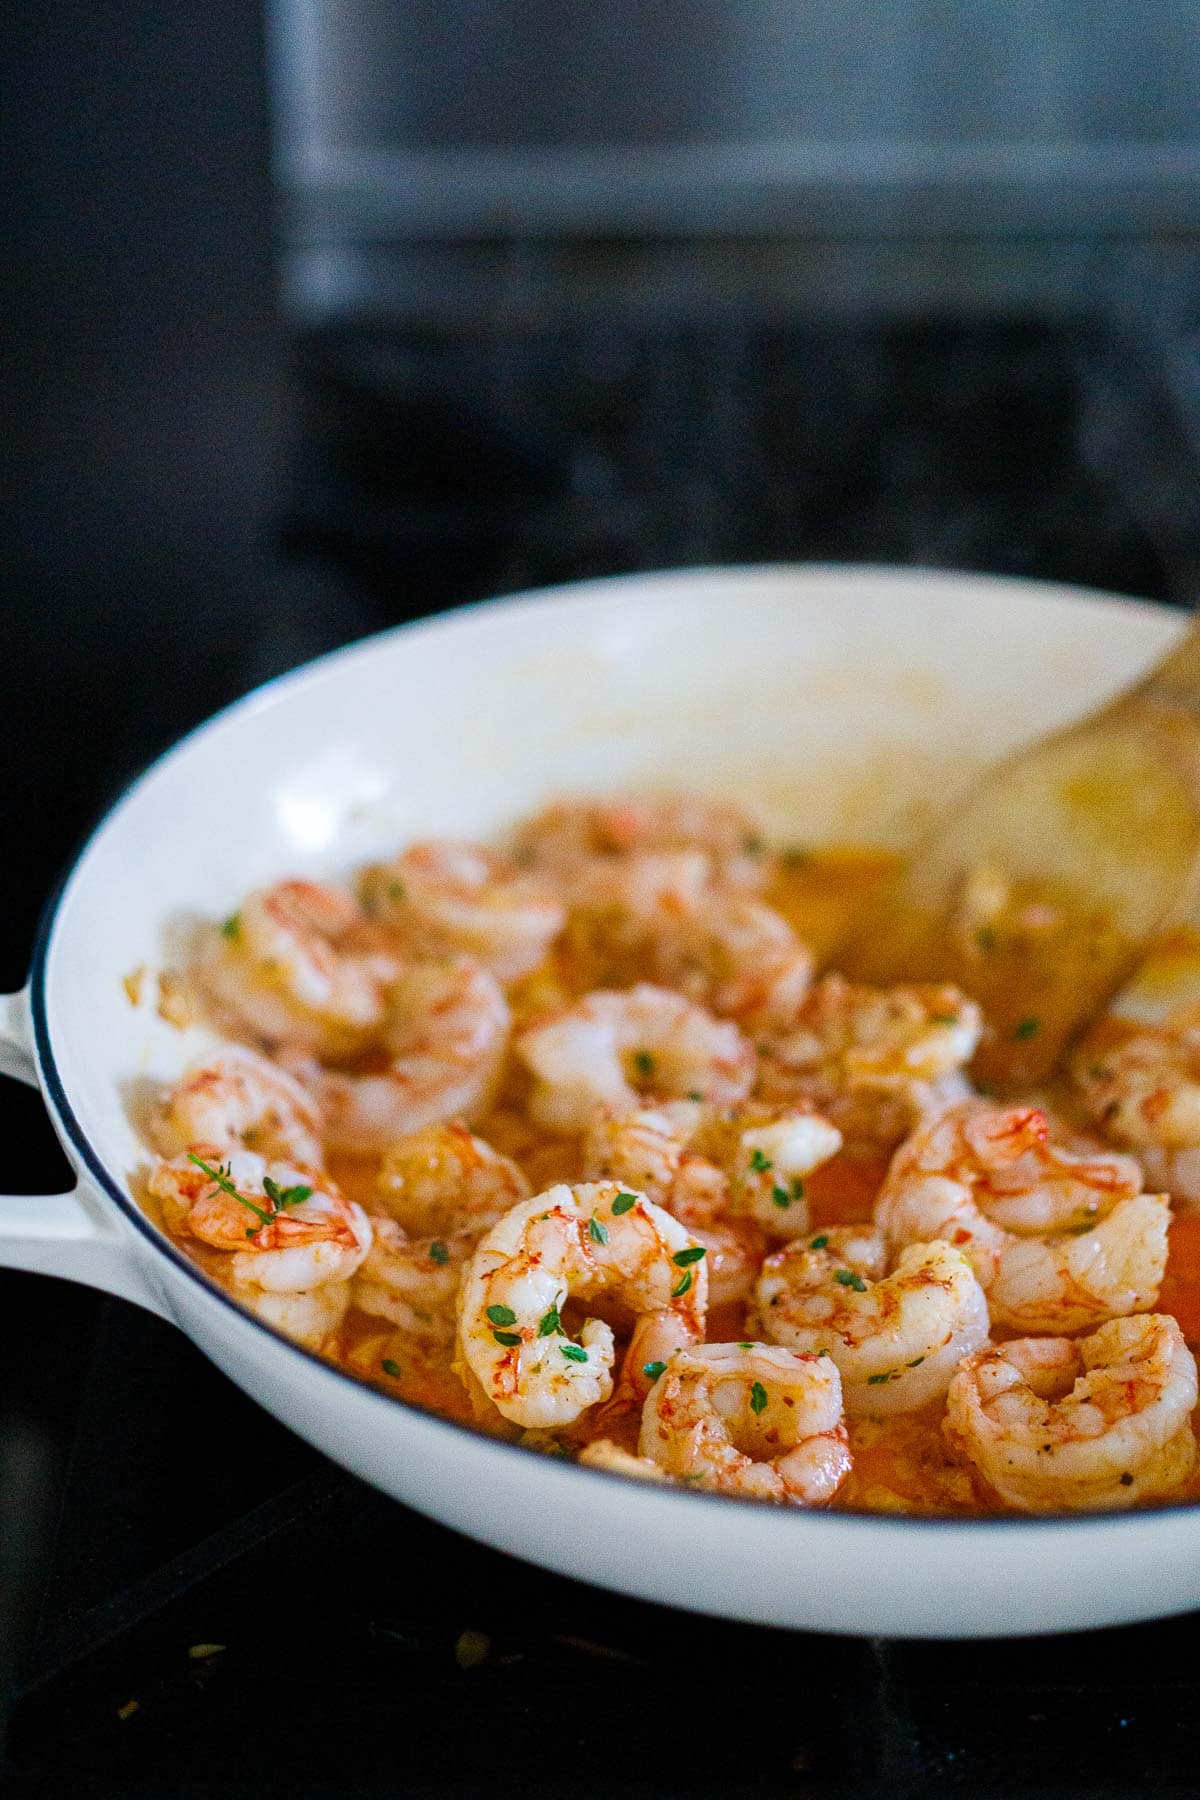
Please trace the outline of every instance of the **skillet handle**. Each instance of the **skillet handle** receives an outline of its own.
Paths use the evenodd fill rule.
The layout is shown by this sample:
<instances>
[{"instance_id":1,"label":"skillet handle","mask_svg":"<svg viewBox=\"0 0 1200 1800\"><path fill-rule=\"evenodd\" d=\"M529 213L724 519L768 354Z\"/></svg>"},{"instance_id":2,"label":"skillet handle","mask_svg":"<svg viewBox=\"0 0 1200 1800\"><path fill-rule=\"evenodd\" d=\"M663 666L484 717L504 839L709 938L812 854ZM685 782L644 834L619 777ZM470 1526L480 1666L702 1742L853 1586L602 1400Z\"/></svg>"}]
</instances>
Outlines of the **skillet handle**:
<instances>
[{"instance_id":1,"label":"skillet handle","mask_svg":"<svg viewBox=\"0 0 1200 1800\"><path fill-rule=\"evenodd\" d=\"M0 1195L0 1267L46 1274L88 1285L135 1303L165 1318L170 1316L163 1300L149 1285L136 1262L131 1234L114 1228L105 1217L101 1200L84 1177L72 1192L55 1195ZM29 1019L28 990L0 997L0 1072L35 1087L38 1083Z\"/></svg>"}]
</instances>

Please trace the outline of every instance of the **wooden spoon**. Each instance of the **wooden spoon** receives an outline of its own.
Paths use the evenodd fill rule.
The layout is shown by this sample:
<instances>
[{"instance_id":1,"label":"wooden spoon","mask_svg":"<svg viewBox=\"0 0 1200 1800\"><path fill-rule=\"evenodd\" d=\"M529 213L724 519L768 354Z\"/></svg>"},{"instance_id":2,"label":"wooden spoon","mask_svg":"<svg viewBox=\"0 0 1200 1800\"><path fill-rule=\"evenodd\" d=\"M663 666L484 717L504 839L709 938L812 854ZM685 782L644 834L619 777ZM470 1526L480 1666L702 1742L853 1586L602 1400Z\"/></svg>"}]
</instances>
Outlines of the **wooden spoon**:
<instances>
[{"instance_id":1,"label":"wooden spoon","mask_svg":"<svg viewBox=\"0 0 1200 1800\"><path fill-rule=\"evenodd\" d=\"M855 979L881 983L933 980L955 982L981 1003L989 1026L973 1067L980 1082L998 1088L1025 1086L1047 1075L1069 1040L1091 1021L1135 966L1149 937L1183 918L1200 885L1200 630L1198 623L1146 678L1084 720L1050 735L995 765L916 849L910 861L859 917L835 962Z\"/></svg>"}]
</instances>

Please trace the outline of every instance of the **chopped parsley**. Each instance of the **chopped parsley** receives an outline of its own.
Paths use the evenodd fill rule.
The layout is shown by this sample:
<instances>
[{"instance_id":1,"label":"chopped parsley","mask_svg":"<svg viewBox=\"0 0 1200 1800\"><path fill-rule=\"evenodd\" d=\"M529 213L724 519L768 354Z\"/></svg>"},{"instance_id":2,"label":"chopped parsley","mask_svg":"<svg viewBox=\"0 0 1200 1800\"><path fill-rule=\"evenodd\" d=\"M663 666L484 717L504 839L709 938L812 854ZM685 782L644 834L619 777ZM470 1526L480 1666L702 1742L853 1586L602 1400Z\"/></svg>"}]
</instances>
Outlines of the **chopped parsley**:
<instances>
[{"instance_id":1,"label":"chopped parsley","mask_svg":"<svg viewBox=\"0 0 1200 1800\"><path fill-rule=\"evenodd\" d=\"M664 1361L653 1361L643 1364L643 1374L652 1381L656 1381L664 1372L667 1366Z\"/></svg>"},{"instance_id":2,"label":"chopped parsley","mask_svg":"<svg viewBox=\"0 0 1200 1800\"><path fill-rule=\"evenodd\" d=\"M588 1232L591 1239L598 1245L602 1246L608 1244L608 1230L593 1213L588 1222Z\"/></svg>"},{"instance_id":3,"label":"chopped parsley","mask_svg":"<svg viewBox=\"0 0 1200 1800\"><path fill-rule=\"evenodd\" d=\"M230 940L235 940L240 936L241 924L240 914L236 912L225 919L220 926L221 935Z\"/></svg>"},{"instance_id":4,"label":"chopped parsley","mask_svg":"<svg viewBox=\"0 0 1200 1800\"><path fill-rule=\"evenodd\" d=\"M867 1385L877 1385L886 1384L896 1377L897 1371L890 1371L870 1375L867 1379Z\"/></svg>"},{"instance_id":5,"label":"chopped parsley","mask_svg":"<svg viewBox=\"0 0 1200 1800\"><path fill-rule=\"evenodd\" d=\"M637 1196L630 1192L622 1191L615 1196L611 1209L613 1216L622 1216L634 1207L637 1201Z\"/></svg>"},{"instance_id":6,"label":"chopped parsley","mask_svg":"<svg viewBox=\"0 0 1200 1800\"><path fill-rule=\"evenodd\" d=\"M495 1330L492 1335L495 1341L506 1348L519 1346L522 1341L520 1334L507 1331Z\"/></svg>"},{"instance_id":7,"label":"chopped parsley","mask_svg":"<svg viewBox=\"0 0 1200 1800\"><path fill-rule=\"evenodd\" d=\"M815 1250L820 1250L828 1247L829 1239L827 1234L820 1234L811 1240L810 1245L810 1249Z\"/></svg>"},{"instance_id":8,"label":"chopped parsley","mask_svg":"<svg viewBox=\"0 0 1200 1800\"><path fill-rule=\"evenodd\" d=\"M1035 1037L1040 1029L1041 1021L1037 1016L1028 1016L1019 1021L1013 1032L1013 1037L1018 1041L1027 1041Z\"/></svg>"},{"instance_id":9,"label":"chopped parsley","mask_svg":"<svg viewBox=\"0 0 1200 1800\"><path fill-rule=\"evenodd\" d=\"M560 1314L556 1306L552 1306L542 1317L538 1325L538 1337L544 1337L553 1335L561 1330Z\"/></svg>"},{"instance_id":10,"label":"chopped parsley","mask_svg":"<svg viewBox=\"0 0 1200 1800\"><path fill-rule=\"evenodd\" d=\"M765 1388L760 1382L756 1381L752 1384L750 1395L750 1406L753 1413L758 1416L764 1411L768 1403L768 1396Z\"/></svg>"},{"instance_id":11,"label":"chopped parsley","mask_svg":"<svg viewBox=\"0 0 1200 1800\"><path fill-rule=\"evenodd\" d=\"M653 1079L655 1072L655 1059L650 1053L640 1049L633 1055L633 1066L638 1077L645 1082Z\"/></svg>"},{"instance_id":12,"label":"chopped parsley","mask_svg":"<svg viewBox=\"0 0 1200 1800\"><path fill-rule=\"evenodd\" d=\"M857 1292L866 1292L866 1284L861 1275L854 1271L847 1269L834 1270L834 1279L841 1285L852 1289Z\"/></svg>"},{"instance_id":13,"label":"chopped parsley","mask_svg":"<svg viewBox=\"0 0 1200 1800\"><path fill-rule=\"evenodd\" d=\"M449 1262L450 1256L448 1246L440 1240L431 1243L428 1254L431 1260L438 1265L445 1265Z\"/></svg>"},{"instance_id":14,"label":"chopped parsley","mask_svg":"<svg viewBox=\"0 0 1200 1800\"><path fill-rule=\"evenodd\" d=\"M925 1359L924 1355L921 1355L906 1364L906 1367L910 1368L914 1368L923 1363Z\"/></svg>"},{"instance_id":15,"label":"chopped parsley","mask_svg":"<svg viewBox=\"0 0 1200 1800\"><path fill-rule=\"evenodd\" d=\"M588 1362L588 1352L581 1346L571 1343L560 1345L561 1353L570 1361L582 1364Z\"/></svg>"},{"instance_id":16,"label":"chopped parsley","mask_svg":"<svg viewBox=\"0 0 1200 1800\"><path fill-rule=\"evenodd\" d=\"M772 1190L772 1201L779 1209L788 1209L792 1206L793 1195L779 1185L775 1185Z\"/></svg>"},{"instance_id":17,"label":"chopped parsley","mask_svg":"<svg viewBox=\"0 0 1200 1800\"><path fill-rule=\"evenodd\" d=\"M385 1374L395 1379L400 1378L402 1373L400 1365L392 1359L383 1359L380 1365Z\"/></svg>"},{"instance_id":18,"label":"chopped parsley","mask_svg":"<svg viewBox=\"0 0 1200 1800\"><path fill-rule=\"evenodd\" d=\"M756 1173L765 1173L770 1171L773 1165L770 1159L766 1157L760 1149L756 1148L752 1153L749 1164L750 1170Z\"/></svg>"},{"instance_id":19,"label":"chopped parsley","mask_svg":"<svg viewBox=\"0 0 1200 1800\"><path fill-rule=\"evenodd\" d=\"M512 1309L503 1305L496 1304L488 1306L486 1310L486 1315L490 1323L496 1326L510 1326L516 1323L516 1314Z\"/></svg>"}]
</instances>

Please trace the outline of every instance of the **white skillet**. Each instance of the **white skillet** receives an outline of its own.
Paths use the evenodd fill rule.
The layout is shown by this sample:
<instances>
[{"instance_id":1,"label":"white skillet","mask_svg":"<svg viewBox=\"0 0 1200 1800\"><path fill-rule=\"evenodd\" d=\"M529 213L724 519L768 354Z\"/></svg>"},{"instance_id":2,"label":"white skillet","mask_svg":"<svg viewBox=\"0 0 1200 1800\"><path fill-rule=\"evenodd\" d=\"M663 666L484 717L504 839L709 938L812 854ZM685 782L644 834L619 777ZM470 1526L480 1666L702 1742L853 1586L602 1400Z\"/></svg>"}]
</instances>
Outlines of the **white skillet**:
<instances>
[{"instance_id":1,"label":"white skillet","mask_svg":"<svg viewBox=\"0 0 1200 1800\"><path fill-rule=\"evenodd\" d=\"M606 1476L489 1440L360 1385L244 1314L152 1229L130 1198L128 1174L145 1158L128 1110L145 1084L172 1080L198 1044L156 1017L154 969L164 958L168 924L191 912L223 917L250 885L290 872L335 873L418 834L488 834L554 792L679 783L760 799L769 825L792 839L900 842L979 765L1029 735L1085 711L1159 657L1181 628L1173 616L1138 603L1015 581L884 570L810 567L689 572L623 579L489 604L393 632L330 656L253 694L186 739L136 784L95 831L43 923L28 989L0 1003L0 1070L38 1084L79 1180L70 1195L0 1199L0 1263L86 1281L171 1318L240 1386L322 1451L395 1497L477 1538L567 1574L667 1604L779 1625L881 1635L968 1636L1063 1630L1175 1613L1200 1604L1200 1507L1064 1519L943 1522L775 1509ZM131 1005L121 978L149 964L140 1006Z\"/></svg>"}]
</instances>

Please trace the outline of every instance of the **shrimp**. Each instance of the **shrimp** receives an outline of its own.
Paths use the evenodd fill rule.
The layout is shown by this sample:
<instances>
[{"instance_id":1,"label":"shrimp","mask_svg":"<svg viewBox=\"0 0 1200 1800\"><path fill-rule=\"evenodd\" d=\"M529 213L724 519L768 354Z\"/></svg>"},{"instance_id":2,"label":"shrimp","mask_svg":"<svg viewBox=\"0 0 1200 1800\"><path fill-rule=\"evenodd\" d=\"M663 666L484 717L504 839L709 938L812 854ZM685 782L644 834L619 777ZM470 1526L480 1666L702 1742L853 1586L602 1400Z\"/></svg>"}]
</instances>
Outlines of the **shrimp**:
<instances>
[{"instance_id":1,"label":"shrimp","mask_svg":"<svg viewBox=\"0 0 1200 1800\"><path fill-rule=\"evenodd\" d=\"M613 1179L641 1190L683 1222L708 1251L710 1303L715 1307L748 1299L770 1237L791 1236L808 1226L803 1178L838 1149L841 1137L818 1116L802 1113L780 1116L761 1108L738 1109L710 1121L701 1105L683 1100L616 1116L602 1108L594 1115L584 1141L584 1171L589 1177Z\"/></svg>"},{"instance_id":2,"label":"shrimp","mask_svg":"<svg viewBox=\"0 0 1200 1800\"><path fill-rule=\"evenodd\" d=\"M356 1053L369 1042L383 1021L387 991L398 975L397 961L349 894L311 881L291 880L251 893L214 936L197 972L201 984L220 1011L268 1045L286 1047L290 1052L331 1058Z\"/></svg>"},{"instance_id":3,"label":"shrimp","mask_svg":"<svg viewBox=\"0 0 1200 1800\"><path fill-rule=\"evenodd\" d=\"M213 1145L196 1145L188 1155L158 1162L149 1179L149 1190L159 1201L167 1228L225 1255L217 1275L243 1303L283 1331L315 1345L336 1328L349 1302L350 1280L366 1258L372 1242L371 1224L362 1208L345 1198L326 1175L244 1150L225 1155Z\"/></svg>"},{"instance_id":4,"label":"shrimp","mask_svg":"<svg viewBox=\"0 0 1200 1800\"><path fill-rule=\"evenodd\" d=\"M1017 1339L968 1357L950 1385L943 1429L953 1452L974 1466L1003 1502L1021 1511L1037 1513L1087 1509L1123 1509L1174 1494L1197 1460L1191 1413L1197 1402L1197 1367L1176 1321L1167 1314L1110 1320L1089 1337L1076 1340L1058 1337Z\"/></svg>"},{"instance_id":5,"label":"shrimp","mask_svg":"<svg viewBox=\"0 0 1200 1800\"><path fill-rule=\"evenodd\" d=\"M514 854L520 862L541 868L567 882L593 867L598 859L610 859L641 851L701 851L720 878L734 886L757 888L768 878L770 863L762 833L748 814L734 804L686 792L653 799L629 795L554 803L517 829Z\"/></svg>"},{"instance_id":6,"label":"shrimp","mask_svg":"<svg viewBox=\"0 0 1200 1800\"><path fill-rule=\"evenodd\" d=\"M719 1020L673 991L641 984L625 993L597 989L562 1013L522 1032L516 1042L517 1053L536 1078L530 1102L531 1117L548 1130L568 1133L585 1129L596 1106L627 1112L637 1107L639 1091L728 1105L746 1097L754 1080L755 1054L734 1024Z\"/></svg>"},{"instance_id":7,"label":"shrimp","mask_svg":"<svg viewBox=\"0 0 1200 1800\"><path fill-rule=\"evenodd\" d=\"M309 1060L295 1062L292 1069L318 1101L324 1118L326 1142L332 1149L354 1155L382 1154L395 1139L456 1116L470 1119L486 1110L501 1072L509 1030L509 1009L495 976L472 958L458 957L442 962L421 962L408 967L392 989L382 1035L387 1066L377 1072L358 1073L325 1068Z\"/></svg>"},{"instance_id":8,"label":"shrimp","mask_svg":"<svg viewBox=\"0 0 1200 1800\"><path fill-rule=\"evenodd\" d=\"M886 989L855 986L836 974L819 980L786 1027L769 1032L760 1044L760 1095L771 1101L807 1100L840 1129L848 1143L893 1149L922 1117L965 1097L970 1092L962 1072L978 1044L983 1025L979 1008L956 988L945 986L902 986Z\"/></svg>"},{"instance_id":9,"label":"shrimp","mask_svg":"<svg viewBox=\"0 0 1200 1800\"><path fill-rule=\"evenodd\" d=\"M674 989L722 1016L732 1016L763 1029L787 1022L802 1003L811 982L814 958L779 912L743 892L712 884L709 859L697 851L638 853L596 865L580 879L572 896L571 941L577 962L600 972L595 984L621 985L640 976Z\"/></svg>"},{"instance_id":10,"label":"shrimp","mask_svg":"<svg viewBox=\"0 0 1200 1800\"><path fill-rule=\"evenodd\" d=\"M204 1143L218 1148L222 1155L236 1149L256 1150L271 1158L283 1158L316 1170L324 1163L319 1112L301 1085L272 1061L243 1046L228 1045L206 1059L191 1065L166 1103L153 1131L159 1147L167 1156L184 1152L189 1145Z\"/></svg>"},{"instance_id":11,"label":"shrimp","mask_svg":"<svg viewBox=\"0 0 1200 1800\"><path fill-rule=\"evenodd\" d=\"M388 1148L376 1178L376 1192L384 1209L409 1232L436 1237L471 1232L478 1236L530 1193L529 1184L518 1165L458 1122L432 1126L397 1141Z\"/></svg>"},{"instance_id":12,"label":"shrimp","mask_svg":"<svg viewBox=\"0 0 1200 1800\"><path fill-rule=\"evenodd\" d=\"M410 1335L448 1344L454 1338L456 1301L463 1267L473 1254L480 1237L514 1205L529 1197L529 1184L518 1166L458 1123L423 1130L392 1145L385 1156L376 1181L376 1195L389 1216L372 1218L374 1242L357 1278L354 1299L362 1311L385 1318Z\"/></svg>"},{"instance_id":13,"label":"shrimp","mask_svg":"<svg viewBox=\"0 0 1200 1800\"><path fill-rule=\"evenodd\" d=\"M1166 1196L1139 1193L1140 1179L1132 1160L1111 1154L1079 1157L1051 1143L1047 1116L1038 1108L1001 1109L978 1102L959 1106L926 1124L896 1153L876 1204L875 1218L893 1251L912 1243L944 1239L963 1251L986 1293L992 1321L1023 1331L1073 1333L1153 1306L1165 1271L1169 1209Z\"/></svg>"},{"instance_id":14,"label":"shrimp","mask_svg":"<svg viewBox=\"0 0 1200 1800\"><path fill-rule=\"evenodd\" d=\"M513 981L537 967L566 922L566 906L547 883L521 871L503 855L470 843L432 841L412 845L393 861L366 870L360 889L368 914L384 923L422 955L466 952L478 958L503 982Z\"/></svg>"},{"instance_id":15,"label":"shrimp","mask_svg":"<svg viewBox=\"0 0 1200 1800\"><path fill-rule=\"evenodd\" d=\"M1140 1025L1119 1042L1105 1042L1101 1031L1087 1038L1071 1060L1071 1072L1086 1109L1107 1138L1135 1152L1148 1180L1193 1205L1200 1202L1200 1007L1191 1006L1175 1013L1158 1025Z\"/></svg>"},{"instance_id":16,"label":"shrimp","mask_svg":"<svg viewBox=\"0 0 1200 1800\"><path fill-rule=\"evenodd\" d=\"M468 1233L413 1240L395 1219L374 1217L371 1221L373 1241L354 1282L354 1301L361 1311L386 1319L408 1336L439 1344L451 1344L455 1335L456 1302L463 1270L478 1244L478 1234Z\"/></svg>"},{"instance_id":17,"label":"shrimp","mask_svg":"<svg viewBox=\"0 0 1200 1800\"><path fill-rule=\"evenodd\" d=\"M753 1344L704 1344L676 1352L655 1382L643 1410L638 1450L670 1475L714 1491L801 1506L815 1506L829 1501L851 1468L838 1369L830 1357L802 1356L780 1346Z\"/></svg>"},{"instance_id":18,"label":"shrimp","mask_svg":"<svg viewBox=\"0 0 1200 1800\"><path fill-rule=\"evenodd\" d=\"M586 1317L576 1340L564 1327L562 1315L569 1299L584 1303L602 1296L634 1318L634 1328L625 1362L636 1369L702 1337L707 1298L705 1251L673 1217L641 1196L610 1182L557 1186L516 1206L482 1239L465 1274L459 1298L459 1349L463 1364L504 1417L528 1428L564 1426L612 1395L615 1334L611 1325L598 1317Z\"/></svg>"},{"instance_id":19,"label":"shrimp","mask_svg":"<svg viewBox=\"0 0 1200 1800\"><path fill-rule=\"evenodd\" d=\"M585 1446L577 1459L582 1465L628 1476L662 1483L670 1479L652 1458L632 1454L610 1439L597 1438Z\"/></svg>"},{"instance_id":20,"label":"shrimp","mask_svg":"<svg viewBox=\"0 0 1200 1800\"><path fill-rule=\"evenodd\" d=\"M961 1358L988 1342L989 1319L986 1298L965 1256L942 1241L904 1248L892 1272L886 1275L883 1237L853 1226L819 1232L812 1240L797 1240L765 1260L755 1293L760 1327L766 1339L809 1354L826 1351L840 1369L847 1413L880 1415L915 1410L944 1393Z\"/></svg>"}]
</instances>

